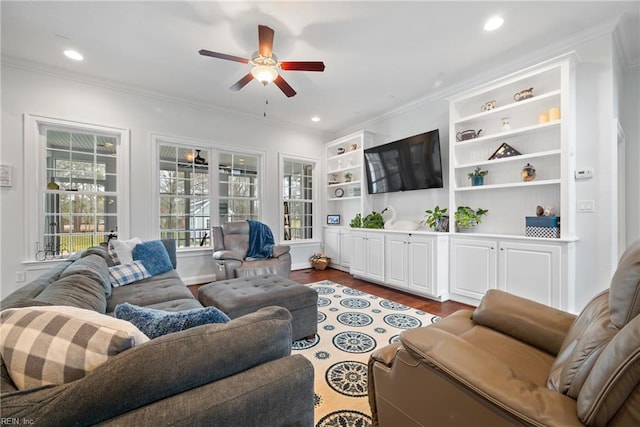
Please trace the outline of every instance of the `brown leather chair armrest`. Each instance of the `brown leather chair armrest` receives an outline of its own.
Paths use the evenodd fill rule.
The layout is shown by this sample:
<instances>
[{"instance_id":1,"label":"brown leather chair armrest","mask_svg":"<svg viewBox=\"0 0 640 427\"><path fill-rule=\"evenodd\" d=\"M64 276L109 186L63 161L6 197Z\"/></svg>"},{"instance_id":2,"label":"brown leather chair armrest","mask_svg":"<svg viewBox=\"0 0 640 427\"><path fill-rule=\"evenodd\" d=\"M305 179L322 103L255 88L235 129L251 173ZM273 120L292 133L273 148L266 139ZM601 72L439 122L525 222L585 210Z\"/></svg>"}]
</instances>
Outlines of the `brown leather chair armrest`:
<instances>
[{"instance_id":1,"label":"brown leather chair armrest","mask_svg":"<svg viewBox=\"0 0 640 427\"><path fill-rule=\"evenodd\" d=\"M404 331L401 336L402 347L426 369L434 369L464 388L470 393L498 406L515 417L533 425L583 426L576 414L576 401L569 397L547 388L543 384L537 385L513 371L512 367L469 342L446 331L433 327L423 327Z\"/></svg>"},{"instance_id":2,"label":"brown leather chair armrest","mask_svg":"<svg viewBox=\"0 0 640 427\"><path fill-rule=\"evenodd\" d=\"M274 245L272 249L272 257L276 258L280 257L280 256L290 252L290 246L286 245Z\"/></svg>"},{"instance_id":3,"label":"brown leather chair armrest","mask_svg":"<svg viewBox=\"0 0 640 427\"><path fill-rule=\"evenodd\" d=\"M572 314L523 298L498 290L488 290L477 309L473 313L472 319L475 323L501 332L554 355L558 353L564 338L575 318Z\"/></svg>"},{"instance_id":4,"label":"brown leather chair armrest","mask_svg":"<svg viewBox=\"0 0 640 427\"><path fill-rule=\"evenodd\" d=\"M397 352L402 343L396 342L383 347L376 350L370 355L370 363L379 362L389 367L392 366L394 360Z\"/></svg>"},{"instance_id":5,"label":"brown leather chair armrest","mask_svg":"<svg viewBox=\"0 0 640 427\"><path fill-rule=\"evenodd\" d=\"M234 260L243 261L244 258L241 253L235 251L227 250L220 250L222 251L217 251L213 253L213 258L216 259L222 260L229 259Z\"/></svg>"}]
</instances>

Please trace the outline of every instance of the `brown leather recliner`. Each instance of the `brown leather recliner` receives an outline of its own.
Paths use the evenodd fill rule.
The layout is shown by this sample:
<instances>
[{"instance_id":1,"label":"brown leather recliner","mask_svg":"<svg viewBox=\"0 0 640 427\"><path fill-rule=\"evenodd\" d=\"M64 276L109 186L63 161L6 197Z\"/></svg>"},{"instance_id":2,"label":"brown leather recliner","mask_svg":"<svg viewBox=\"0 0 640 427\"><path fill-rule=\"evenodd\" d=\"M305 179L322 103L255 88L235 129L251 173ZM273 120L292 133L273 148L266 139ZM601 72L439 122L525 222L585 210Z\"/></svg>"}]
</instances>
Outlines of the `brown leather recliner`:
<instances>
[{"instance_id":1,"label":"brown leather recliner","mask_svg":"<svg viewBox=\"0 0 640 427\"><path fill-rule=\"evenodd\" d=\"M214 249L213 258L216 265L216 280L223 280L241 277L272 274L288 277L291 270L291 262L290 245L275 245L272 250L271 258L255 260L246 258L247 251L249 246L249 224L246 220L226 223L221 226L213 227L213 237Z\"/></svg>"},{"instance_id":2,"label":"brown leather recliner","mask_svg":"<svg viewBox=\"0 0 640 427\"><path fill-rule=\"evenodd\" d=\"M384 426L563 426L640 426L640 281L640 240L627 249L620 260L609 289L594 297L577 317L571 314L496 290L488 291L477 310L461 310L431 325L402 332L399 343L389 345L373 353L369 361L369 400L375 425Z\"/></svg>"}]
</instances>

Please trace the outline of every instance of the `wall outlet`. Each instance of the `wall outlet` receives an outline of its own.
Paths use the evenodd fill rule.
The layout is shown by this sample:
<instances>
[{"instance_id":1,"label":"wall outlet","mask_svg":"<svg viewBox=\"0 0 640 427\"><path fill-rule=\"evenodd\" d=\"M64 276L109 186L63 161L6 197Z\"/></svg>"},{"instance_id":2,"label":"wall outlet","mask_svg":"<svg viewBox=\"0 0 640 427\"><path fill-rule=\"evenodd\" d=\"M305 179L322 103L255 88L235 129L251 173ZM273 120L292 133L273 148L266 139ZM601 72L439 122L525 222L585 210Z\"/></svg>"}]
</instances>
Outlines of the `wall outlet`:
<instances>
[{"instance_id":1,"label":"wall outlet","mask_svg":"<svg viewBox=\"0 0 640 427\"><path fill-rule=\"evenodd\" d=\"M18 283L25 282L26 280L26 272L24 271L20 271L16 272L16 282Z\"/></svg>"},{"instance_id":2,"label":"wall outlet","mask_svg":"<svg viewBox=\"0 0 640 427\"><path fill-rule=\"evenodd\" d=\"M595 201L593 200L578 200L577 205L577 212L590 213L594 213L595 211Z\"/></svg>"}]
</instances>

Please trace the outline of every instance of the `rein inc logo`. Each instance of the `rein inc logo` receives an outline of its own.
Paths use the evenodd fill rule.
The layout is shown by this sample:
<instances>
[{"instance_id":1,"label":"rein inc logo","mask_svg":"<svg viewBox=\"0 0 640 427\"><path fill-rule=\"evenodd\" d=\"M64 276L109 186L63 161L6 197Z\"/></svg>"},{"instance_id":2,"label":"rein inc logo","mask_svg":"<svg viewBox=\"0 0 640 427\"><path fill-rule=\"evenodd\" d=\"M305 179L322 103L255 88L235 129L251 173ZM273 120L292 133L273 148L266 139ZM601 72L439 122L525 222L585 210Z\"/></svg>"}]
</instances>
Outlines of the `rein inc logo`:
<instances>
[{"instance_id":1,"label":"rein inc logo","mask_svg":"<svg viewBox=\"0 0 640 427\"><path fill-rule=\"evenodd\" d=\"M33 419L24 417L23 418L13 417L0 417L0 425L35 425L35 421Z\"/></svg>"}]
</instances>

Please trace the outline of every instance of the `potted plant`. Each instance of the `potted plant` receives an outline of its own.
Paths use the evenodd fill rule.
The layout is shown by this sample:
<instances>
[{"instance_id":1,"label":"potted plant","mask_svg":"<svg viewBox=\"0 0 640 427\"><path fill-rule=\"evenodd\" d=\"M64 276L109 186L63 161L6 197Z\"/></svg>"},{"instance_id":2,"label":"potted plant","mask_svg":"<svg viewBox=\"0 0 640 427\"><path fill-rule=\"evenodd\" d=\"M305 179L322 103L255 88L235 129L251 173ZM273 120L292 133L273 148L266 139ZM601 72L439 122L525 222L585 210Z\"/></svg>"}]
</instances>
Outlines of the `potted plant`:
<instances>
[{"instance_id":1,"label":"potted plant","mask_svg":"<svg viewBox=\"0 0 640 427\"><path fill-rule=\"evenodd\" d=\"M325 255L321 253L314 253L310 258L311 264L312 262L312 267L317 270L323 270L327 267L330 262L330 258L329 258Z\"/></svg>"},{"instance_id":2,"label":"potted plant","mask_svg":"<svg viewBox=\"0 0 640 427\"><path fill-rule=\"evenodd\" d=\"M455 221L458 231L463 232L473 231L477 225L481 222L481 217L487 214L489 210L481 209L482 208L473 209L467 206L459 206L456 211L454 215Z\"/></svg>"},{"instance_id":3,"label":"potted plant","mask_svg":"<svg viewBox=\"0 0 640 427\"><path fill-rule=\"evenodd\" d=\"M443 232L448 232L448 221L447 208L442 209L437 205L431 210L426 210L424 223L428 226L436 231Z\"/></svg>"},{"instance_id":4,"label":"potted plant","mask_svg":"<svg viewBox=\"0 0 640 427\"><path fill-rule=\"evenodd\" d=\"M351 172L347 172L344 174L345 182L349 182L352 180L353 174Z\"/></svg>"},{"instance_id":5,"label":"potted plant","mask_svg":"<svg viewBox=\"0 0 640 427\"><path fill-rule=\"evenodd\" d=\"M362 228L362 218L360 213L358 213L350 222L350 224L349 224L351 228Z\"/></svg>"},{"instance_id":6,"label":"potted plant","mask_svg":"<svg viewBox=\"0 0 640 427\"><path fill-rule=\"evenodd\" d=\"M488 174L488 170L483 170L478 166L475 170L467 174L469 179L471 180L472 186L476 186L483 185L484 183L484 176Z\"/></svg>"}]
</instances>

